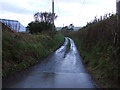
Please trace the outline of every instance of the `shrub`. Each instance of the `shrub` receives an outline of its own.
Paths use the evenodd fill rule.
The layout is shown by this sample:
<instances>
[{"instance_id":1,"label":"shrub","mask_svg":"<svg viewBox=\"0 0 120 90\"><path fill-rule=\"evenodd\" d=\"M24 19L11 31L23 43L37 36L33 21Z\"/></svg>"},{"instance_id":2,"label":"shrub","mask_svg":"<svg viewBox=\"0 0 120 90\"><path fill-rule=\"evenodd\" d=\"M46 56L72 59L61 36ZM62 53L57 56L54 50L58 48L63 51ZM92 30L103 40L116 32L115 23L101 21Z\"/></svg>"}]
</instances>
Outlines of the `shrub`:
<instances>
[{"instance_id":1,"label":"shrub","mask_svg":"<svg viewBox=\"0 0 120 90\"><path fill-rule=\"evenodd\" d=\"M31 22L31 24L30 22L26 28L26 31L32 34L42 33L40 32L44 31L49 31L53 29L53 25L49 23L45 22Z\"/></svg>"}]
</instances>

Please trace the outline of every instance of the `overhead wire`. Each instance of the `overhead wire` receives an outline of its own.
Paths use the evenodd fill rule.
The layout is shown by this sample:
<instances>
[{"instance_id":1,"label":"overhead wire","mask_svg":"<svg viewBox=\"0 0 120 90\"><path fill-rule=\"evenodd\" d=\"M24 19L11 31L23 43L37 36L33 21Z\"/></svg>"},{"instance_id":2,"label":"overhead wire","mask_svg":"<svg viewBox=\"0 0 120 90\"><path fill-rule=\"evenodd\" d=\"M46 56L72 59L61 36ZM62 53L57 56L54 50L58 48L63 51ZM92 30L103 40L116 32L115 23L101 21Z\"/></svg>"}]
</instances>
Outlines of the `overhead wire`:
<instances>
[{"instance_id":1,"label":"overhead wire","mask_svg":"<svg viewBox=\"0 0 120 90\"><path fill-rule=\"evenodd\" d=\"M49 11L50 13L52 9L51 8L51 0L47 0L46 3L47 8Z\"/></svg>"},{"instance_id":2,"label":"overhead wire","mask_svg":"<svg viewBox=\"0 0 120 90\"><path fill-rule=\"evenodd\" d=\"M81 6L81 10L79 12L78 16L75 21L75 23L77 23L82 12L84 4L85 4L85 0L83 0L83 2ZM55 6L56 8L54 9L58 8L57 9L56 11L59 13L59 17L61 14L60 9L58 3L58 2L59 1L55 0L55 4L56 2ZM48 6L49 11L50 13L52 9L51 8L51 3L50 5L51 0L47 0L47 2L46 2Z\"/></svg>"},{"instance_id":3,"label":"overhead wire","mask_svg":"<svg viewBox=\"0 0 120 90\"><path fill-rule=\"evenodd\" d=\"M76 21L77 23L82 12L84 4L85 4L85 0L83 0L83 3L82 3L80 12L77 18L76 17Z\"/></svg>"},{"instance_id":4,"label":"overhead wire","mask_svg":"<svg viewBox=\"0 0 120 90\"><path fill-rule=\"evenodd\" d=\"M52 0L48 0L46 1L46 5L50 13L52 11L52 6L51 5L52 4ZM55 8L56 10L60 14L60 9L59 9L58 1L57 0L54 0L55 5L54 3L55 7L57 7ZM57 8L57 9L56 9Z\"/></svg>"},{"instance_id":5,"label":"overhead wire","mask_svg":"<svg viewBox=\"0 0 120 90\"><path fill-rule=\"evenodd\" d=\"M82 12L84 4L85 4L85 0L83 0L83 3L82 3L80 12L78 16L75 21L76 22L78 22L80 16ZM59 17L61 13L60 10L58 3L58 2L59 1L55 0L55 4L56 2L55 7L57 8L56 12L57 10L59 14ZM47 0L49 1L47 2L49 6L47 7L50 8L50 13L52 9L51 8L51 3L50 5L51 0Z\"/></svg>"},{"instance_id":6,"label":"overhead wire","mask_svg":"<svg viewBox=\"0 0 120 90\"><path fill-rule=\"evenodd\" d=\"M75 22L79 22L78 21L83 9L83 7L85 4L85 0L83 0L83 3L82 3L80 12L78 16L75 21ZM59 16L61 15L60 9L58 3L58 2L59 1L55 0L56 4L55 4L58 10Z\"/></svg>"},{"instance_id":7,"label":"overhead wire","mask_svg":"<svg viewBox=\"0 0 120 90\"><path fill-rule=\"evenodd\" d=\"M58 10L57 10L59 14L59 17L61 13L60 10L58 3L58 2L59 1L55 0L56 2L56 6Z\"/></svg>"}]
</instances>

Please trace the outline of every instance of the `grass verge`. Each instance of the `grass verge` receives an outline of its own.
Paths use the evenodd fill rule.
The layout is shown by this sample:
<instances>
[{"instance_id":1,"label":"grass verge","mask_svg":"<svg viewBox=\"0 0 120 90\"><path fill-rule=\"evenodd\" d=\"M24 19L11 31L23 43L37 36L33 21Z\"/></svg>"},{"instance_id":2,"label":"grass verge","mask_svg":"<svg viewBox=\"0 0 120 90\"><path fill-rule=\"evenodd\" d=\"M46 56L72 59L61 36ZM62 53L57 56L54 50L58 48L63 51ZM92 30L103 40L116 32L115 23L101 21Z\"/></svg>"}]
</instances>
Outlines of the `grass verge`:
<instances>
[{"instance_id":1,"label":"grass verge","mask_svg":"<svg viewBox=\"0 0 120 90\"><path fill-rule=\"evenodd\" d=\"M64 58L65 58L67 54L70 50L70 48L71 44L69 39L68 38L68 43L66 47L66 52L65 50Z\"/></svg>"},{"instance_id":2,"label":"grass verge","mask_svg":"<svg viewBox=\"0 0 120 90\"><path fill-rule=\"evenodd\" d=\"M63 44L64 40L64 36L59 34L57 34L52 38L48 35L47 34L45 35L41 34L37 35L33 35L24 33L20 33L14 32L10 30L4 30L3 28L2 43L3 47L2 48L2 76L4 77L8 76L12 73L25 69L37 63L38 62L39 62L44 58L53 52Z\"/></svg>"},{"instance_id":3,"label":"grass verge","mask_svg":"<svg viewBox=\"0 0 120 90\"><path fill-rule=\"evenodd\" d=\"M115 49L114 46L114 33L116 29L116 17L114 16L106 20L98 22L83 28L84 29L78 30L80 31L71 32L66 36L72 37L72 38L76 43L81 55L83 59L84 64L85 64L87 69L94 79L98 84L100 86L103 88L118 88L119 86L118 77L120 77L120 74L118 72L118 67L119 63L114 54ZM117 47L118 49L120 48L118 47Z\"/></svg>"},{"instance_id":4,"label":"grass verge","mask_svg":"<svg viewBox=\"0 0 120 90\"><path fill-rule=\"evenodd\" d=\"M70 49L71 44L69 39L68 38L68 43L66 47L66 53L68 53Z\"/></svg>"},{"instance_id":5,"label":"grass verge","mask_svg":"<svg viewBox=\"0 0 120 90\"><path fill-rule=\"evenodd\" d=\"M114 50L113 46L109 45L105 45L104 43L99 43L99 42L95 44L92 45L94 46L91 46L87 48L86 48L84 44L82 44L78 43L77 38L76 40L77 46L83 59L84 64L85 64L88 71L92 76L93 78L97 83L100 87L105 88L118 88L118 65L113 55ZM90 49L91 48L93 49Z\"/></svg>"}]
</instances>

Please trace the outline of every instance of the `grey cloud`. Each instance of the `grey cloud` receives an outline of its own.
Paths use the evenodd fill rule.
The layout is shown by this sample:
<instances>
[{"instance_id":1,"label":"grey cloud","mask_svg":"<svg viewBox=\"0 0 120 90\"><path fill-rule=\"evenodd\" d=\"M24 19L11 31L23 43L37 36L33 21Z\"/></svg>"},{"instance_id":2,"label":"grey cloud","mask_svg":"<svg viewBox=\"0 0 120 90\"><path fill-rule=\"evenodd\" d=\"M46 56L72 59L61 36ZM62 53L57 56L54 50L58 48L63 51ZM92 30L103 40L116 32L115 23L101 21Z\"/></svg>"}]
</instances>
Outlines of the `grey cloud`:
<instances>
[{"instance_id":1,"label":"grey cloud","mask_svg":"<svg viewBox=\"0 0 120 90\"><path fill-rule=\"evenodd\" d=\"M79 2L79 3L84 1L82 0L58 0L59 2L70 3L75 3Z\"/></svg>"},{"instance_id":2,"label":"grey cloud","mask_svg":"<svg viewBox=\"0 0 120 90\"><path fill-rule=\"evenodd\" d=\"M85 2L85 4L97 4L99 0L97 1L97 0L57 0L58 2L60 2L60 3L82 3ZM56 1L56 0L55 0Z\"/></svg>"},{"instance_id":3,"label":"grey cloud","mask_svg":"<svg viewBox=\"0 0 120 90\"><path fill-rule=\"evenodd\" d=\"M13 4L4 2L0 2L0 6L1 4L0 9L2 11L9 12L21 14L31 14L35 13L35 11L29 10L29 9L17 6L15 5L17 4Z\"/></svg>"}]
</instances>

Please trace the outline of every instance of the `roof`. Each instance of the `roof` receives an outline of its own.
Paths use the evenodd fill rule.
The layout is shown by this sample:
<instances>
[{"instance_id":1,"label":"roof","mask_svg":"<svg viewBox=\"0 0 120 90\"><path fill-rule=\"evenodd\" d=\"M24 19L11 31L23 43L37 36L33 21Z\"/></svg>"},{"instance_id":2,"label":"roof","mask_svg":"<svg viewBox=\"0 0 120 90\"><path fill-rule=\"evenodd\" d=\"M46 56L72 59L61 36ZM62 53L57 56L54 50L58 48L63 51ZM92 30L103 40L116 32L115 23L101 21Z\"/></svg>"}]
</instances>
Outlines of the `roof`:
<instances>
[{"instance_id":1,"label":"roof","mask_svg":"<svg viewBox=\"0 0 120 90\"><path fill-rule=\"evenodd\" d=\"M27 30L25 28L19 21L15 20L4 19L0 19L0 21L13 30L19 32Z\"/></svg>"}]
</instances>

